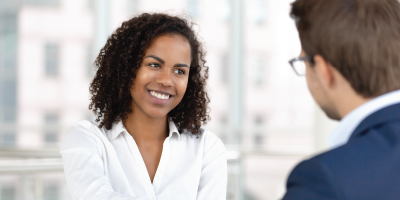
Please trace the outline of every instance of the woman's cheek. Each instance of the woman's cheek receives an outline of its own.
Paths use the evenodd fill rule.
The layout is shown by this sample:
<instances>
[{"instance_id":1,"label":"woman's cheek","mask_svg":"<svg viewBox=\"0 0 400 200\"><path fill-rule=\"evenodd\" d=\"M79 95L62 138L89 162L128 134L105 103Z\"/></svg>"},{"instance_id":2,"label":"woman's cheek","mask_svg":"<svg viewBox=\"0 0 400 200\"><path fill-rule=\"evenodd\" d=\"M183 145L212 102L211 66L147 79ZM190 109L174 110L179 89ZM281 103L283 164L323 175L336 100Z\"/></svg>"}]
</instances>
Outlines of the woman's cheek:
<instances>
[{"instance_id":1,"label":"woman's cheek","mask_svg":"<svg viewBox=\"0 0 400 200\"><path fill-rule=\"evenodd\" d=\"M188 81L187 79L182 79L180 84L179 85L179 92L182 93L182 97L185 92L186 92Z\"/></svg>"}]
</instances>

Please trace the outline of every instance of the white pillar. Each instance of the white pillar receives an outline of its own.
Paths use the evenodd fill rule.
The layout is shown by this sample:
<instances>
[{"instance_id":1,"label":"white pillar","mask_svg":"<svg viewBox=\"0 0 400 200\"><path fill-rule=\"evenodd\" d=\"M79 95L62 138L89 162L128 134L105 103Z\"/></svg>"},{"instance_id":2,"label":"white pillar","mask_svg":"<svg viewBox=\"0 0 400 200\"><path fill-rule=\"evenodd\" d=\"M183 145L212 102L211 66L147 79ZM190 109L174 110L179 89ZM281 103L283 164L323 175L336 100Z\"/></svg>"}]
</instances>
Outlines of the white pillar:
<instances>
[{"instance_id":1,"label":"white pillar","mask_svg":"<svg viewBox=\"0 0 400 200\"><path fill-rule=\"evenodd\" d=\"M95 32L94 41L95 39L94 46L94 54L97 56L101 49L105 44L110 33L110 1L108 0L96 0L95 3Z\"/></svg>"},{"instance_id":2,"label":"white pillar","mask_svg":"<svg viewBox=\"0 0 400 200\"><path fill-rule=\"evenodd\" d=\"M243 0L231 0L230 9L231 7L230 18L230 33L229 68L228 66L229 74L229 122L230 130L228 134L229 138L228 142L234 146L240 148L243 130L242 126L243 116L243 56L244 49L243 40ZM243 200L243 171L242 162L240 156L230 169L234 170L233 177L231 176L229 181L235 181L235 190L233 195L233 199L238 200Z\"/></svg>"},{"instance_id":3,"label":"white pillar","mask_svg":"<svg viewBox=\"0 0 400 200\"><path fill-rule=\"evenodd\" d=\"M243 108L243 72L242 68L243 60L243 47L244 49L243 40L243 9L242 0L231 0L231 9L230 18L231 22L230 27L230 45L229 58L230 60L228 69L229 71L229 89L229 123L231 130L229 143L235 145L240 145L240 133L242 132Z\"/></svg>"}]
</instances>

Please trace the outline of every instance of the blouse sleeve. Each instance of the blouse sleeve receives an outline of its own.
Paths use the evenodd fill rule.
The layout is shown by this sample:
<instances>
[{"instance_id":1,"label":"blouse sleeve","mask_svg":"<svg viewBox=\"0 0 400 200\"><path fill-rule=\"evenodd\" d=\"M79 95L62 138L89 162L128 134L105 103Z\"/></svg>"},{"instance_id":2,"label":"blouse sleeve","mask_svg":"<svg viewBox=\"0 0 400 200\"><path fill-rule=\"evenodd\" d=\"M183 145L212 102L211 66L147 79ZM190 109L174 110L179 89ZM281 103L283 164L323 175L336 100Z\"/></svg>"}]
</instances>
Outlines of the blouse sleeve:
<instances>
[{"instance_id":1,"label":"blouse sleeve","mask_svg":"<svg viewBox=\"0 0 400 200\"><path fill-rule=\"evenodd\" d=\"M89 200L93 199L100 200L134 200L136 197L123 195L114 191L108 178L104 172L103 160L101 158L101 141L97 136L88 129L82 126L75 126L66 133L61 144L60 154L61 154L63 160L64 170L68 187L72 197L75 200Z\"/></svg>"},{"instance_id":2,"label":"blouse sleeve","mask_svg":"<svg viewBox=\"0 0 400 200\"><path fill-rule=\"evenodd\" d=\"M202 169L198 191L197 200L207 200L211 199L216 200L226 200L227 180L227 169L226 150L224 145L221 140L212 133L208 132L205 136L204 152L203 157L202 165Z\"/></svg>"}]
</instances>

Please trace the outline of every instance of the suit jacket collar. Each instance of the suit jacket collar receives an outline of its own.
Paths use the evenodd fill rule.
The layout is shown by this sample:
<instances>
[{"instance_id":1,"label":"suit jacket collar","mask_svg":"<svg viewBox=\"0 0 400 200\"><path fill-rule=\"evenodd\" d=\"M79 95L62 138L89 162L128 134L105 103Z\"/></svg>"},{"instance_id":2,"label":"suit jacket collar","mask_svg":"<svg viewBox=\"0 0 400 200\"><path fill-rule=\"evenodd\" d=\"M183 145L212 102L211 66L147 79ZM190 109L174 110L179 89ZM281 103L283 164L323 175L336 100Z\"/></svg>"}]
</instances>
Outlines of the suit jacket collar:
<instances>
[{"instance_id":1,"label":"suit jacket collar","mask_svg":"<svg viewBox=\"0 0 400 200\"><path fill-rule=\"evenodd\" d=\"M360 137L366 133L366 132L372 128L394 121L399 121L400 119L400 103L399 103L384 108L372 114L367 117L360 123L352 134L349 140L350 141L359 137Z\"/></svg>"},{"instance_id":2,"label":"suit jacket collar","mask_svg":"<svg viewBox=\"0 0 400 200\"><path fill-rule=\"evenodd\" d=\"M340 146L346 144L356 129L361 123L364 120L369 116L373 114L386 107L400 103L400 90L396 90L385 94L375 98L369 101L358 107L345 116L340 122L333 132L328 136L327 141L331 148L335 148Z\"/></svg>"}]
</instances>

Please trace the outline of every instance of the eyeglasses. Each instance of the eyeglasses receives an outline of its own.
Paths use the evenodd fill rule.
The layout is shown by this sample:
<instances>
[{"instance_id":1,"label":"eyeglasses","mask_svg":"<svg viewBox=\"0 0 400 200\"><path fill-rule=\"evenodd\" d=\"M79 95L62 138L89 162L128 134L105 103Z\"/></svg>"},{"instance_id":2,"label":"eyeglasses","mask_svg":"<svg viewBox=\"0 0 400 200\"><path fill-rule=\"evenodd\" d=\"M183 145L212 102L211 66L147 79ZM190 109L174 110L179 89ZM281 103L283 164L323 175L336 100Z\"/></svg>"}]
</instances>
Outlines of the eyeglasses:
<instances>
[{"instance_id":1,"label":"eyeglasses","mask_svg":"<svg viewBox=\"0 0 400 200\"><path fill-rule=\"evenodd\" d=\"M305 57L298 57L290 60L289 62L291 66L297 75L302 76L304 76L306 71L306 66L305 61L311 60L312 59L308 56L303 56Z\"/></svg>"}]
</instances>

